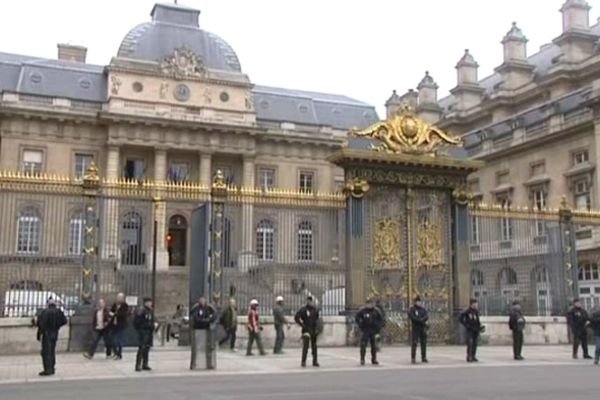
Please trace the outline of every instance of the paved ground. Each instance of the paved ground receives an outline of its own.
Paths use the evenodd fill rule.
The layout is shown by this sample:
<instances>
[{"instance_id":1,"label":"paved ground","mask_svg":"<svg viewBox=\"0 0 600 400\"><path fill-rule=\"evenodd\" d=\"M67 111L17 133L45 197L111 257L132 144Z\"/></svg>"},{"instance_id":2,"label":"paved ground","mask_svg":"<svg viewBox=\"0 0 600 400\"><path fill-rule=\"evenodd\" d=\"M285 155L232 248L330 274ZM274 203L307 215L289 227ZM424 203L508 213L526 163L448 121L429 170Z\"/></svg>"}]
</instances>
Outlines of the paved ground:
<instances>
[{"instance_id":1,"label":"paved ground","mask_svg":"<svg viewBox=\"0 0 600 400\"><path fill-rule=\"evenodd\" d=\"M233 399L240 400L282 398L287 400L304 399L324 400L365 398L426 400L431 399L507 399L516 400L542 399L549 400L567 398L571 400L597 398L599 389L600 367L595 367L588 361L570 359L570 349L565 346L531 346L525 350L526 361L520 362L512 361L509 347L481 347L479 364L464 363L464 349L460 347L435 347L430 349L430 364L411 366L406 347L387 348L380 354L381 367L358 366L356 348L322 349L320 359L322 367L301 369L298 364L299 350L293 349L284 355L248 358L238 353L219 353L218 371L188 371L188 352L158 349L150 357L155 371L148 373L133 372L133 353L127 353L123 361L85 360L79 355L71 354L58 355L57 376L43 379L38 377L39 356L0 357L0 391L2 400L25 399L43 400L73 398L85 394L86 400L126 399L213 400Z\"/></svg>"}]
</instances>

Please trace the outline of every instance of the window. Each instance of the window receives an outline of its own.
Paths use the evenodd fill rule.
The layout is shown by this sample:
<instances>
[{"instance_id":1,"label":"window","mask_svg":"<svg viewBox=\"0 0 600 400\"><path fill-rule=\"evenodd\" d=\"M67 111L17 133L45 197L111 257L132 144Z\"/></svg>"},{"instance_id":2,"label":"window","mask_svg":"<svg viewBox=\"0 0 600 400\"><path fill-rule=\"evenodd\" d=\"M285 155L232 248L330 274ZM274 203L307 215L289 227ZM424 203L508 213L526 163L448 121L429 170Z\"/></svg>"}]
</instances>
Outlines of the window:
<instances>
[{"instance_id":1,"label":"window","mask_svg":"<svg viewBox=\"0 0 600 400\"><path fill-rule=\"evenodd\" d=\"M476 287L477 286L483 286L484 284L484 275L482 271L478 270L472 270L471 275L471 280L472 286Z\"/></svg>"},{"instance_id":2,"label":"window","mask_svg":"<svg viewBox=\"0 0 600 400\"><path fill-rule=\"evenodd\" d=\"M272 261L274 257L274 230L273 223L268 220L261 220L257 227L256 234L256 250L258 259L264 261Z\"/></svg>"},{"instance_id":3,"label":"window","mask_svg":"<svg viewBox=\"0 0 600 400\"><path fill-rule=\"evenodd\" d=\"M309 221L304 221L299 224L298 229L298 261L313 261L313 236L312 225Z\"/></svg>"},{"instance_id":4,"label":"window","mask_svg":"<svg viewBox=\"0 0 600 400\"><path fill-rule=\"evenodd\" d=\"M260 188L264 191L270 190L274 187L275 183L275 170L271 168L259 168L258 173L258 183Z\"/></svg>"},{"instance_id":5,"label":"window","mask_svg":"<svg viewBox=\"0 0 600 400\"><path fill-rule=\"evenodd\" d=\"M502 172L498 172L496 176L498 185L508 184L510 176L508 171L504 171Z\"/></svg>"},{"instance_id":6,"label":"window","mask_svg":"<svg viewBox=\"0 0 600 400\"><path fill-rule=\"evenodd\" d=\"M545 174L546 171L545 166L545 162L543 161L539 161L541 162L532 163L530 167L530 176L533 177L539 176Z\"/></svg>"},{"instance_id":7,"label":"window","mask_svg":"<svg viewBox=\"0 0 600 400\"><path fill-rule=\"evenodd\" d=\"M142 239L142 218L140 214L134 211L130 211L124 215L122 222L121 241L121 250L122 264L127 265L143 265L145 262L145 255L142 248L143 244Z\"/></svg>"},{"instance_id":8,"label":"window","mask_svg":"<svg viewBox=\"0 0 600 400\"><path fill-rule=\"evenodd\" d=\"M85 222L84 213L80 210L73 214L70 219L69 224L69 255L79 255L83 254L84 242L84 234Z\"/></svg>"},{"instance_id":9,"label":"window","mask_svg":"<svg viewBox=\"0 0 600 400\"><path fill-rule=\"evenodd\" d=\"M501 219L501 241L508 241L512 240L513 234L512 220L506 216ZM511 200L507 195L502 197L498 197L498 202L500 206L504 209L508 211L511 205Z\"/></svg>"},{"instance_id":10,"label":"window","mask_svg":"<svg viewBox=\"0 0 600 400\"><path fill-rule=\"evenodd\" d=\"M22 168L23 172L30 174L38 174L42 172L43 160L43 152L38 150L25 150L23 153L23 161Z\"/></svg>"},{"instance_id":11,"label":"window","mask_svg":"<svg viewBox=\"0 0 600 400\"><path fill-rule=\"evenodd\" d=\"M500 274L501 285L516 285L517 283L517 275L513 268L503 268Z\"/></svg>"},{"instance_id":12,"label":"window","mask_svg":"<svg viewBox=\"0 0 600 400\"><path fill-rule=\"evenodd\" d=\"M124 175L123 173L124 178L132 180L144 180L146 170L145 165L145 161L140 159L127 159L125 163L124 170Z\"/></svg>"},{"instance_id":13,"label":"window","mask_svg":"<svg viewBox=\"0 0 600 400\"><path fill-rule=\"evenodd\" d=\"M599 273L598 264L583 263L585 264L580 264L579 269L579 275L578 277L579 281L594 281L599 280Z\"/></svg>"},{"instance_id":14,"label":"window","mask_svg":"<svg viewBox=\"0 0 600 400\"><path fill-rule=\"evenodd\" d=\"M547 197L545 191L542 189L534 189L531 193L532 200L533 204L534 211L541 211L546 209L546 199ZM535 230L536 236L544 236L546 232L545 228L546 226L545 222L541 220L536 219L535 224Z\"/></svg>"},{"instance_id":15,"label":"window","mask_svg":"<svg viewBox=\"0 0 600 400\"><path fill-rule=\"evenodd\" d=\"M17 253L34 254L40 252L41 221L39 213L33 206L22 209L18 216L17 227Z\"/></svg>"},{"instance_id":16,"label":"window","mask_svg":"<svg viewBox=\"0 0 600 400\"><path fill-rule=\"evenodd\" d=\"M584 180L581 180L574 183L574 198L575 208L579 210L591 210L591 198L588 181Z\"/></svg>"},{"instance_id":17,"label":"window","mask_svg":"<svg viewBox=\"0 0 600 400\"><path fill-rule=\"evenodd\" d=\"M167 174L167 180L173 182L186 182L189 177L189 164L185 162L172 162L169 167Z\"/></svg>"},{"instance_id":18,"label":"window","mask_svg":"<svg viewBox=\"0 0 600 400\"><path fill-rule=\"evenodd\" d=\"M311 193L313 192L314 176L313 172L301 171L299 177L299 191L303 193Z\"/></svg>"},{"instance_id":19,"label":"window","mask_svg":"<svg viewBox=\"0 0 600 400\"><path fill-rule=\"evenodd\" d=\"M573 153L572 158L573 156L573 165L581 164L589 161L589 154L588 150L580 150L582 151L577 151Z\"/></svg>"},{"instance_id":20,"label":"window","mask_svg":"<svg viewBox=\"0 0 600 400\"><path fill-rule=\"evenodd\" d=\"M75 156L75 177L82 177L85 175L88 168L94 160L94 156L90 154L81 154L77 153Z\"/></svg>"},{"instance_id":21,"label":"window","mask_svg":"<svg viewBox=\"0 0 600 400\"><path fill-rule=\"evenodd\" d=\"M479 244L480 242L480 221L478 216L472 216L471 219L471 244Z\"/></svg>"}]
</instances>

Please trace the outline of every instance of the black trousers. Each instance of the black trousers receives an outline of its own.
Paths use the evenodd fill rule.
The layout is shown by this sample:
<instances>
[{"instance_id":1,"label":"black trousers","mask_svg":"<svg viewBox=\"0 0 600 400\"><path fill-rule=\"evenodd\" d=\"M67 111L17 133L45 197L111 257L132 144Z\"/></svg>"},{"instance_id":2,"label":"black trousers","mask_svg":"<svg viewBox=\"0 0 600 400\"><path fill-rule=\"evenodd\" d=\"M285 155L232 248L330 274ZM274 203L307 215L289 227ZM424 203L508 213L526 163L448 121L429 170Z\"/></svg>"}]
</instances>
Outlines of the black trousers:
<instances>
[{"instance_id":1,"label":"black trousers","mask_svg":"<svg viewBox=\"0 0 600 400\"><path fill-rule=\"evenodd\" d=\"M479 335L479 332L471 331L467 330L466 334L467 346L467 361L471 361L476 358L476 354Z\"/></svg>"},{"instance_id":2,"label":"black trousers","mask_svg":"<svg viewBox=\"0 0 600 400\"><path fill-rule=\"evenodd\" d=\"M276 354L281 352L282 350L285 338L284 327L283 325L275 325L276 335L274 347L274 351L272 351Z\"/></svg>"},{"instance_id":3,"label":"black trousers","mask_svg":"<svg viewBox=\"0 0 600 400\"><path fill-rule=\"evenodd\" d=\"M110 332L107 328L102 330L94 330L94 339L91 346L88 355L93 356L100 341L102 339L104 343L106 355L109 356L111 355L111 345Z\"/></svg>"},{"instance_id":4,"label":"black trousers","mask_svg":"<svg viewBox=\"0 0 600 400\"><path fill-rule=\"evenodd\" d=\"M523 331L521 330L516 330L516 329L512 331L513 343L513 354L515 358L521 356L524 338Z\"/></svg>"},{"instance_id":5,"label":"black trousers","mask_svg":"<svg viewBox=\"0 0 600 400\"><path fill-rule=\"evenodd\" d=\"M366 349L368 343L371 350L371 357L372 361L376 361L377 357L377 353L376 332L363 332L360 341L360 355L361 361L364 361L366 354Z\"/></svg>"},{"instance_id":6,"label":"black trousers","mask_svg":"<svg viewBox=\"0 0 600 400\"><path fill-rule=\"evenodd\" d=\"M138 331L138 339L139 337L138 349L136 357L136 368L148 367L149 356L149 352L152 345L153 333L150 331Z\"/></svg>"},{"instance_id":7,"label":"black trousers","mask_svg":"<svg viewBox=\"0 0 600 400\"><path fill-rule=\"evenodd\" d=\"M42 344L41 353L44 371L50 373L54 373L56 360L55 354L56 350L56 346L58 335L57 333L43 333L41 340Z\"/></svg>"},{"instance_id":8,"label":"black trousers","mask_svg":"<svg viewBox=\"0 0 600 400\"><path fill-rule=\"evenodd\" d=\"M411 334L411 359L414 360L416 359L416 355L417 345L421 344L420 345L421 353L421 359L426 361L427 338L427 334L425 329L421 328L414 328L413 326Z\"/></svg>"},{"instance_id":9,"label":"black trousers","mask_svg":"<svg viewBox=\"0 0 600 400\"><path fill-rule=\"evenodd\" d=\"M313 364L316 364L318 361L317 337L316 333L305 332L302 337L303 344L302 351L302 363L305 364L307 359L309 344L311 348Z\"/></svg>"},{"instance_id":10,"label":"black trousers","mask_svg":"<svg viewBox=\"0 0 600 400\"><path fill-rule=\"evenodd\" d=\"M221 346L227 342L228 340L230 343L230 349L234 349L235 348L236 338L236 331L235 329L225 330L225 335L219 342L219 346Z\"/></svg>"},{"instance_id":11,"label":"black trousers","mask_svg":"<svg viewBox=\"0 0 600 400\"><path fill-rule=\"evenodd\" d=\"M573 356L577 355L580 344L583 352L583 356L585 357L589 356L588 349L587 337L587 333L584 329L582 332L578 332L574 331L573 334Z\"/></svg>"}]
</instances>

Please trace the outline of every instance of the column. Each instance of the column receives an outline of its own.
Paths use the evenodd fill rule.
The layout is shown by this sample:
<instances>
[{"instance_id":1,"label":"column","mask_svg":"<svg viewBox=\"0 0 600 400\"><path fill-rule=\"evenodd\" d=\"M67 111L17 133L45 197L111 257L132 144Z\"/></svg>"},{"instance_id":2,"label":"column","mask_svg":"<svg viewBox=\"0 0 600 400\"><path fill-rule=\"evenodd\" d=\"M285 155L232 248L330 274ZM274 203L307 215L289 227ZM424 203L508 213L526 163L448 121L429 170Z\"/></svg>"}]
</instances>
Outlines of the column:
<instances>
[{"instance_id":1,"label":"column","mask_svg":"<svg viewBox=\"0 0 600 400\"><path fill-rule=\"evenodd\" d=\"M154 202L154 218L157 222L157 255L156 270L167 270L169 266L168 263L168 252L166 248L166 236L167 218L166 201L156 199ZM152 269L151 258L148 261L147 265ZM153 246L151 242L150 251L148 254L152 254Z\"/></svg>"},{"instance_id":2,"label":"column","mask_svg":"<svg viewBox=\"0 0 600 400\"><path fill-rule=\"evenodd\" d=\"M154 180L157 182L165 181L167 172L167 151L164 149L155 149L154 166Z\"/></svg>"},{"instance_id":3,"label":"column","mask_svg":"<svg viewBox=\"0 0 600 400\"><path fill-rule=\"evenodd\" d=\"M120 172L119 164L120 166L120 150L118 146L109 146L107 150L106 168L106 172L105 174L106 178L111 179L118 179L120 175L119 170Z\"/></svg>"},{"instance_id":4,"label":"column","mask_svg":"<svg viewBox=\"0 0 600 400\"><path fill-rule=\"evenodd\" d=\"M200 184L207 187L211 187L212 183L211 161L212 157L210 153L200 153L199 172Z\"/></svg>"},{"instance_id":5,"label":"column","mask_svg":"<svg viewBox=\"0 0 600 400\"><path fill-rule=\"evenodd\" d=\"M102 260L120 263L119 234L120 229L119 218L119 203L117 199L113 197L105 197L99 199L99 210L101 224L100 228L101 234L100 255ZM119 146L113 145L107 148L105 176L108 180L115 181L119 179L121 175L120 160L120 150Z\"/></svg>"},{"instance_id":6,"label":"column","mask_svg":"<svg viewBox=\"0 0 600 400\"><path fill-rule=\"evenodd\" d=\"M242 271L247 271L250 267L256 263L256 259L253 248L254 238L254 227L253 206L251 203L243 202L242 207L242 243L238 257L238 265ZM243 164L243 177L242 186L246 188L254 188L255 184L255 162L254 157L244 157Z\"/></svg>"}]
</instances>

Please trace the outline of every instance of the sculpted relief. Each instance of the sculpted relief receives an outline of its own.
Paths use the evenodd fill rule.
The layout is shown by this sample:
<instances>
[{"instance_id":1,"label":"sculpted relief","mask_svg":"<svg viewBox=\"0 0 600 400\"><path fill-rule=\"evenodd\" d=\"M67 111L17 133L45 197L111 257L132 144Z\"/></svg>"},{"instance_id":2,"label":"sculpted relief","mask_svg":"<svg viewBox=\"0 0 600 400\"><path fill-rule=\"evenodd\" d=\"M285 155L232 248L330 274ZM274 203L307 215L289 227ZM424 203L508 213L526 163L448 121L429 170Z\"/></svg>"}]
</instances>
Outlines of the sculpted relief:
<instances>
[{"instance_id":1,"label":"sculpted relief","mask_svg":"<svg viewBox=\"0 0 600 400\"><path fill-rule=\"evenodd\" d=\"M174 50L174 52L160 61L159 68L162 73L177 78L175 79L194 78L192 77L200 78L206 76L206 68L202 60L199 56L189 49L183 47Z\"/></svg>"}]
</instances>

